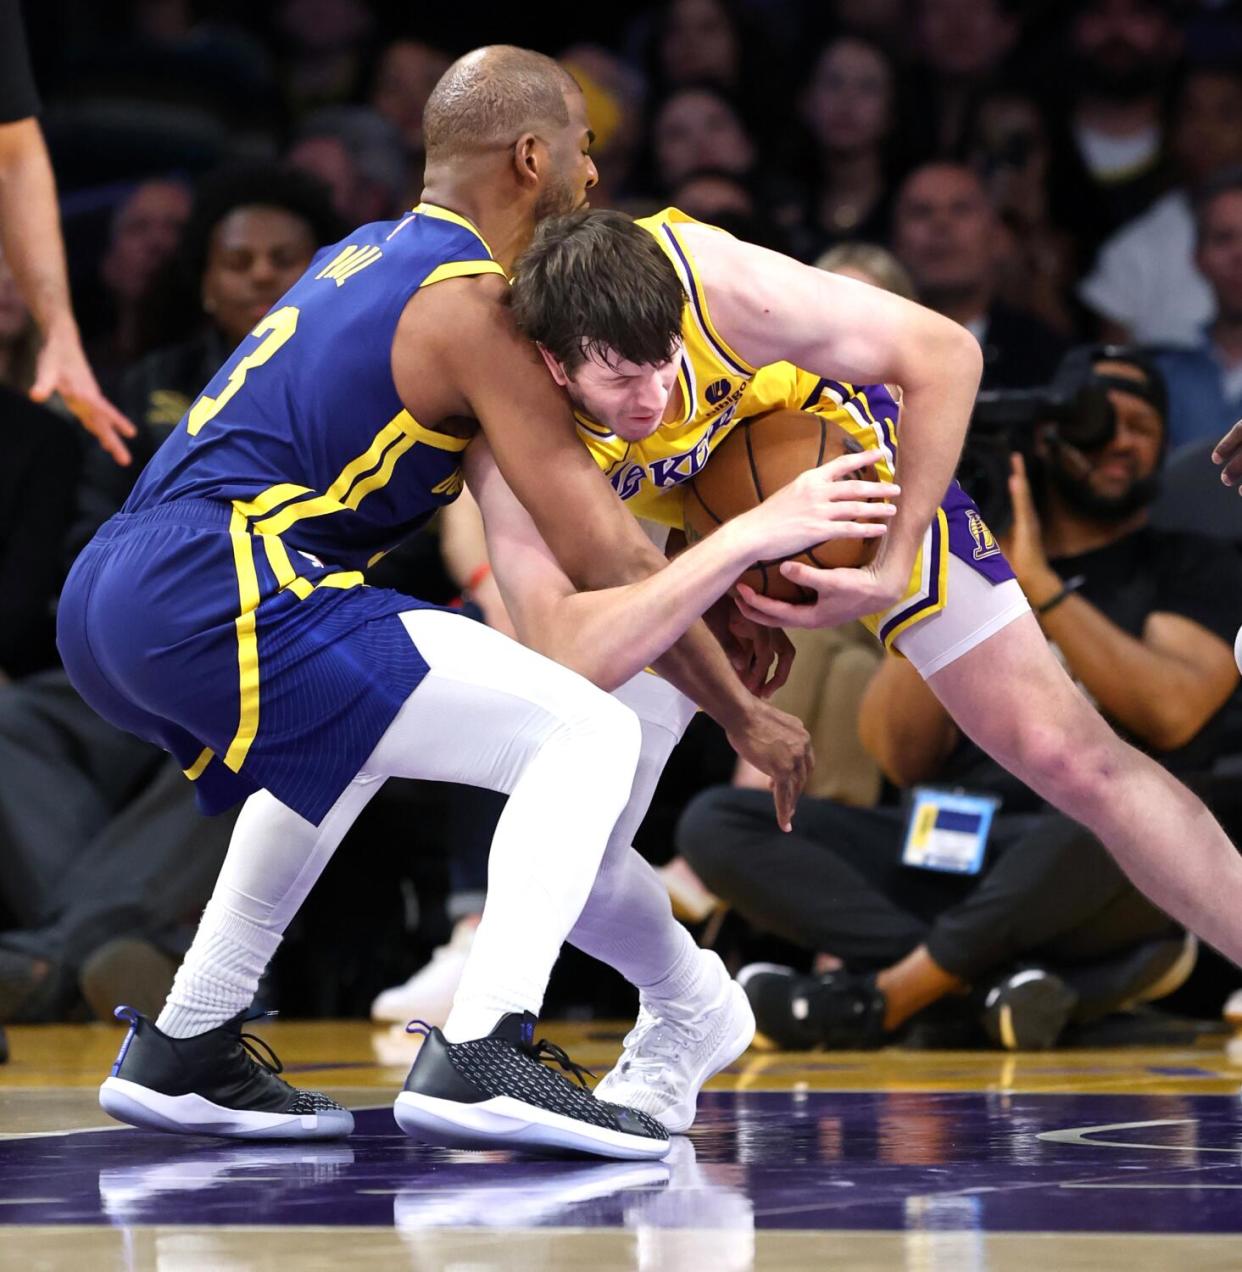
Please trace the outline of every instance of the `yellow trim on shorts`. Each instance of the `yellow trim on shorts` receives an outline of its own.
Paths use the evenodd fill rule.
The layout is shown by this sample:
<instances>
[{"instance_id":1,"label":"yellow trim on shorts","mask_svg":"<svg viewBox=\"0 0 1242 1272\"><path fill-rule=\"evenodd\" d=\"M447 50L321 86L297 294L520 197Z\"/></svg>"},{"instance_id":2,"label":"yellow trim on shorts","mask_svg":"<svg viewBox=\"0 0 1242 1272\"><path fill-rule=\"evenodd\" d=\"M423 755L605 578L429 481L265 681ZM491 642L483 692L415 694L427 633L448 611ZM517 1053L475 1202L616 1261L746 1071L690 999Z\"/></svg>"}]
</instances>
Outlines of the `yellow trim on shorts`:
<instances>
[{"instance_id":1,"label":"yellow trim on shorts","mask_svg":"<svg viewBox=\"0 0 1242 1272\"><path fill-rule=\"evenodd\" d=\"M430 272L420 285L420 289L445 281L461 277L489 274L498 274L507 279L508 275L498 262L488 259L448 262L437 267Z\"/></svg>"},{"instance_id":2,"label":"yellow trim on shorts","mask_svg":"<svg viewBox=\"0 0 1242 1272\"><path fill-rule=\"evenodd\" d=\"M183 770L183 774L189 781L194 782L202 775L213 757L214 753L210 748L204 747L191 767Z\"/></svg>"},{"instance_id":3,"label":"yellow trim on shorts","mask_svg":"<svg viewBox=\"0 0 1242 1272\"><path fill-rule=\"evenodd\" d=\"M240 771L258 730L260 678L256 628L258 607L261 598L253 550L253 537L248 531L246 515L235 505L229 527L238 579L241 610L235 621L237 638L240 698L239 722L237 730L224 757L224 764L234 772Z\"/></svg>"},{"instance_id":4,"label":"yellow trim on shorts","mask_svg":"<svg viewBox=\"0 0 1242 1272\"><path fill-rule=\"evenodd\" d=\"M905 619L889 633L884 642L886 650L896 652L894 643L899 636L924 620L938 613L943 609L947 599L948 567L950 553L949 546L947 518L943 508L938 508L937 513L940 529L940 549L939 560L935 565L938 579L937 602L929 600L915 613ZM883 616L870 616L876 620L876 631L882 623Z\"/></svg>"},{"instance_id":5,"label":"yellow trim on shorts","mask_svg":"<svg viewBox=\"0 0 1242 1272\"><path fill-rule=\"evenodd\" d=\"M240 704L238 729L224 757L225 765L239 772L258 731L260 681L256 611L262 599L254 555L254 537L259 538L280 590L288 589L303 601L318 588L348 589L366 584L361 571L337 571L326 575L314 583L298 574L279 535L300 520L356 509L366 496L390 482L398 459L419 443L447 452L461 452L469 443L469 438L454 438L426 429L403 409L379 430L366 449L345 465L325 494L317 495L308 487L282 482L266 489L249 501L234 500L230 528L241 609L235 621L238 644ZM206 763L201 755L193 766L198 777Z\"/></svg>"}]
</instances>

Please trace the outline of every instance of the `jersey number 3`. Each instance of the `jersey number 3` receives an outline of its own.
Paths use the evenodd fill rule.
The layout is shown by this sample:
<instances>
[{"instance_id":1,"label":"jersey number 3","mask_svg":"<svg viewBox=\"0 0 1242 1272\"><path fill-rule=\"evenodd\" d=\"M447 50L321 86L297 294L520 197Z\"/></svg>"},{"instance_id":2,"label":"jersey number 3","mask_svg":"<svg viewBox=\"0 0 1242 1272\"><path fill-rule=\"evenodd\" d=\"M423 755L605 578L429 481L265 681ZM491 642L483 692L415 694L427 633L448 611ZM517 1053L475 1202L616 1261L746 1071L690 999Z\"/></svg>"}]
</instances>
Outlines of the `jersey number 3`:
<instances>
[{"instance_id":1,"label":"jersey number 3","mask_svg":"<svg viewBox=\"0 0 1242 1272\"><path fill-rule=\"evenodd\" d=\"M193 437L208 422L218 414L242 387L250 370L266 363L295 333L300 311L296 306L285 306L266 315L249 335L262 338L257 347L238 361L221 392L215 397L203 395L193 405L188 413L187 432Z\"/></svg>"}]
</instances>

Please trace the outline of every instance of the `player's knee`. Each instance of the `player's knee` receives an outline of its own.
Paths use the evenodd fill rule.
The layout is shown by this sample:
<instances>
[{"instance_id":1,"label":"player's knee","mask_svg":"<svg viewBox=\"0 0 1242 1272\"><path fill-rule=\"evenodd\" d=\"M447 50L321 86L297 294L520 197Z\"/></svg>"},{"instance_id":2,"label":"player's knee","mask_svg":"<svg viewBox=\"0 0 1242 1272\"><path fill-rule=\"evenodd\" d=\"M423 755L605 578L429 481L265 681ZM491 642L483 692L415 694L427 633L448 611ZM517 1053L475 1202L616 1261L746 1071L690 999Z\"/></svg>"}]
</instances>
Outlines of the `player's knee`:
<instances>
[{"instance_id":1,"label":"player's knee","mask_svg":"<svg viewBox=\"0 0 1242 1272\"><path fill-rule=\"evenodd\" d=\"M1059 807L1077 810L1093 807L1106 798L1117 771L1117 740L1104 729L1078 730L1067 723L1027 719L1019 726L1015 743L1018 776Z\"/></svg>"},{"instance_id":2,"label":"player's knee","mask_svg":"<svg viewBox=\"0 0 1242 1272\"><path fill-rule=\"evenodd\" d=\"M584 691L575 703L572 715L566 726L574 745L589 749L582 751L583 759L590 758L593 764L603 761L622 768L629 774L627 782L631 782L638 763L642 742L641 724L635 713L610 695L584 682Z\"/></svg>"}]
</instances>

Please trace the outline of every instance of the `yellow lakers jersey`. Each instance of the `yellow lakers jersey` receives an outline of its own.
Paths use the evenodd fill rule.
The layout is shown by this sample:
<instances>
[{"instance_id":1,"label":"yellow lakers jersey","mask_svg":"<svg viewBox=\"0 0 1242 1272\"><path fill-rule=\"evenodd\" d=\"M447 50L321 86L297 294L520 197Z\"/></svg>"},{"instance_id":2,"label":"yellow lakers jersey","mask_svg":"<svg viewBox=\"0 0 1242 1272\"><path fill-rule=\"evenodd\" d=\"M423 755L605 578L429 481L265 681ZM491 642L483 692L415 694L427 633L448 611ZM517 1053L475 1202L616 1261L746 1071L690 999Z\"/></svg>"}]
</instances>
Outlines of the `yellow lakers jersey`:
<instances>
[{"instance_id":1,"label":"yellow lakers jersey","mask_svg":"<svg viewBox=\"0 0 1242 1272\"><path fill-rule=\"evenodd\" d=\"M661 424L653 434L637 442L625 441L599 422L578 414L579 435L622 499L637 516L679 528L682 524L682 483L697 473L737 421L780 409L809 410L832 417L865 448L877 446L886 453L880 476L891 478L894 459L898 405L893 393L882 386L860 387L820 378L784 362L756 368L727 345L715 327L693 258L676 227L695 220L672 208L636 222L655 237L676 271L688 298L682 325L683 344L678 367L675 417Z\"/></svg>"}]
</instances>

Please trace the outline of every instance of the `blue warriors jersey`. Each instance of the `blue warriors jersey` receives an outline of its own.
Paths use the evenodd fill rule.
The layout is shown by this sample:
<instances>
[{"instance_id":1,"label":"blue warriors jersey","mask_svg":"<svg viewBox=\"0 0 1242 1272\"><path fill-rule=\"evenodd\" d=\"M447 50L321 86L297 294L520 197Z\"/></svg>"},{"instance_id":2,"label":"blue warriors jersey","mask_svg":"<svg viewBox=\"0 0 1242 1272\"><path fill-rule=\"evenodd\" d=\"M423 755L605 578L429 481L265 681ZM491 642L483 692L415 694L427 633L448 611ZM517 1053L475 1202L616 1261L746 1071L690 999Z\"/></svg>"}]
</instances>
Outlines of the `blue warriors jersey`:
<instances>
[{"instance_id":1,"label":"blue warriors jersey","mask_svg":"<svg viewBox=\"0 0 1242 1272\"><path fill-rule=\"evenodd\" d=\"M400 221L364 225L341 243L320 251L305 274L251 332L207 386L140 478L124 510L137 513L170 500L207 497L233 506L242 529L278 537L285 546L355 570L363 568L424 523L436 509L456 497L461 488L460 455L468 442L427 430L404 409L393 382L389 357L398 320L415 291L445 279L490 272L505 274L476 229L456 213L421 204Z\"/></svg>"},{"instance_id":2,"label":"blue warriors jersey","mask_svg":"<svg viewBox=\"0 0 1242 1272\"><path fill-rule=\"evenodd\" d=\"M366 586L361 571L456 496L461 487L460 457L468 442L427 430L404 409L392 381L391 350L400 315L416 290L450 278L503 271L474 227L453 212L422 204L402 220L365 226L317 256L305 274L248 336L198 397L144 471L123 510L103 526L69 571L58 614L58 641L65 668L84 699L109 721L163 747L178 759L206 812L215 812L263 787L314 824L323 819L429 669L401 618L424 603L394 591Z\"/></svg>"}]
</instances>

